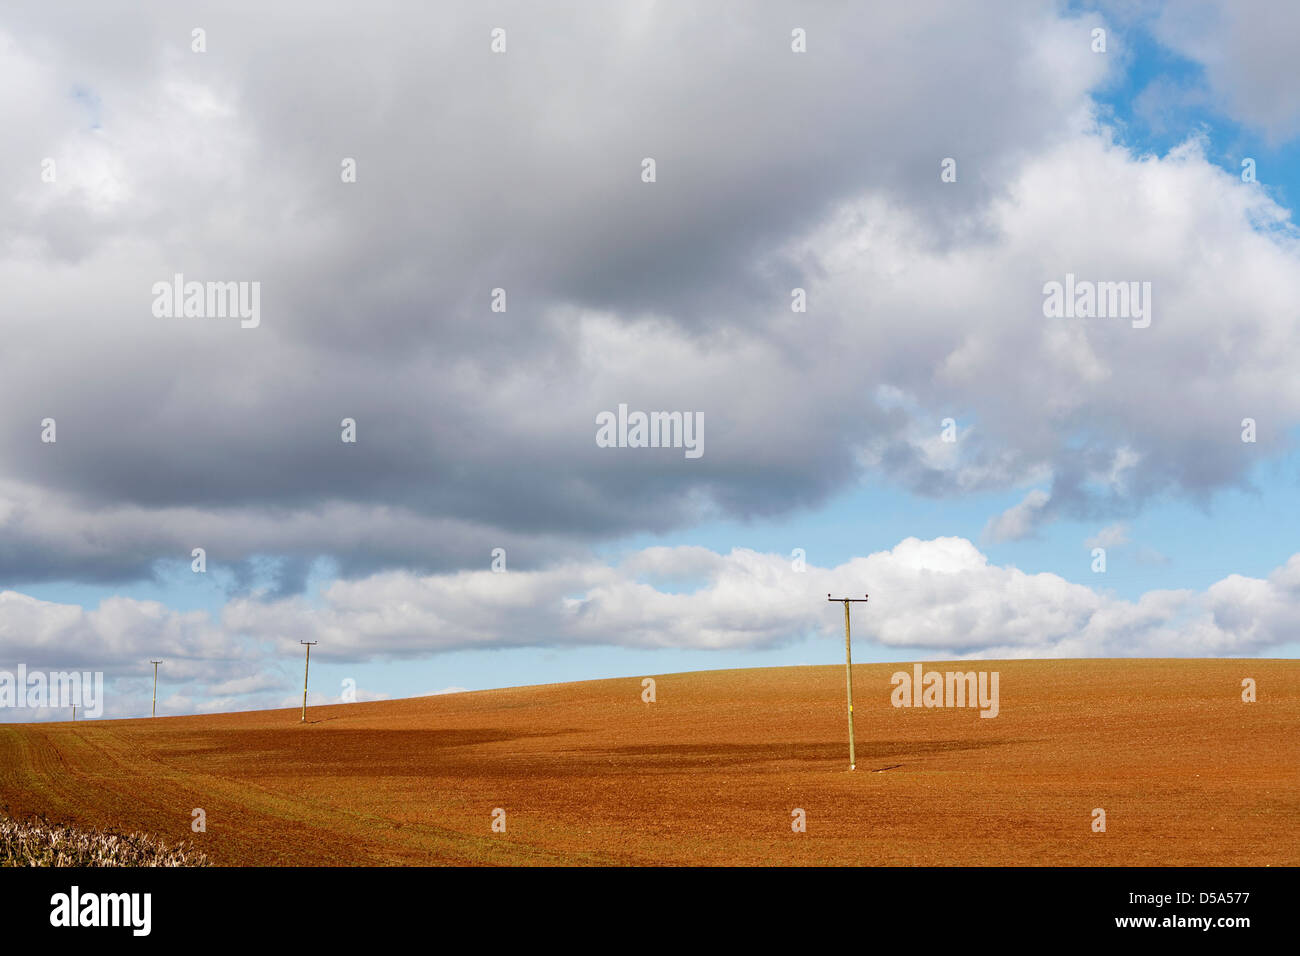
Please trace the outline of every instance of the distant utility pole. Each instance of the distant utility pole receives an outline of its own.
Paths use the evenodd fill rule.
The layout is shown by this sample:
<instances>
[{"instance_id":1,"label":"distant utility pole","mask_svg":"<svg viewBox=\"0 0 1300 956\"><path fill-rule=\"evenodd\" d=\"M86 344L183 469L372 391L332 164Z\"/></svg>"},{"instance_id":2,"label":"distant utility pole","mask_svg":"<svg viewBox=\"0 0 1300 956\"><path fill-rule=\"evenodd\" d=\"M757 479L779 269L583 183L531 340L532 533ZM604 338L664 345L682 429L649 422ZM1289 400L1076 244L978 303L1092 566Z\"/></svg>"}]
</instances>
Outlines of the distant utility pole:
<instances>
[{"instance_id":1,"label":"distant utility pole","mask_svg":"<svg viewBox=\"0 0 1300 956\"><path fill-rule=\"evenodd\" d=\"M846 651L846 681L848 712L850 770L856 770L854 726L853 703L853 689L851 665L850 608L850 603L867 603L869 595L864 595L863 599L845 598L833 598L828 592L828 601L842 601L844 606L845 635Z\"/></svg>"},{"instance_id":2,"label":"distant utility pole","mask_svg":"<svg viewBox=\"0 0 1300 956\"><path fill-rule=\"evenodd\" d=\"M75 723L76 715L75 717L76 710L76 706L74 703L72 706L72 719Z\"/></svg>"},{"instance_id":3,"label":"distant utility pole","mask_svg":"<svg viewBox=\"0 0 1300 956\"><path fill-rule=\"evenodd\" d=\"M156 699L157 679L158 665L164 661L159 660L150 660L154 667L153 701L151 708L151 717L156 716Z\"/></svg>"},{"instance_id":4,"label":"distant utility pole","mask_svg":"<svg viewBox=\"0 0 1300 956\"><path fill-rule=\"evenodd\" d=\"M306 718L307 692L310 655L310 648L319 642L314 642L300 641L300 644L306 645L306 659L304 675L304 683L303 704L301 722L305 722Z\"/></svg>"}]
</instances>

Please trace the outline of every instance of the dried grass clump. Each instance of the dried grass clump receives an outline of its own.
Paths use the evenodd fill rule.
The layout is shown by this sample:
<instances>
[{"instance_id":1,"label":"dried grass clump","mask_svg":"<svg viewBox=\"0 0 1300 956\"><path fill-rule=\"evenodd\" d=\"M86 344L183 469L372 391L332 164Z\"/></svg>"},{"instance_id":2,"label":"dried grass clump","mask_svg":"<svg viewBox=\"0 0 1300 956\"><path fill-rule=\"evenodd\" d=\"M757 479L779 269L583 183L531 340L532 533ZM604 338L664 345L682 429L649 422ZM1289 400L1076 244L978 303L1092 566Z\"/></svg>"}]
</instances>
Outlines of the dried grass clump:
<instances>
[{"instance_id":1,"label":"dried grass clump","mask_svg":"<svg viewBox=\"0 0 1300 956\"><path fill-rule=\"evenodd\" d=\"M162 841L143 833L96 829L86 830L51 822L41 814L22 821L0 816L0 867L178 867L211 865L205 855L182 841L171 848Z\"/></svg>"}]
</instances>

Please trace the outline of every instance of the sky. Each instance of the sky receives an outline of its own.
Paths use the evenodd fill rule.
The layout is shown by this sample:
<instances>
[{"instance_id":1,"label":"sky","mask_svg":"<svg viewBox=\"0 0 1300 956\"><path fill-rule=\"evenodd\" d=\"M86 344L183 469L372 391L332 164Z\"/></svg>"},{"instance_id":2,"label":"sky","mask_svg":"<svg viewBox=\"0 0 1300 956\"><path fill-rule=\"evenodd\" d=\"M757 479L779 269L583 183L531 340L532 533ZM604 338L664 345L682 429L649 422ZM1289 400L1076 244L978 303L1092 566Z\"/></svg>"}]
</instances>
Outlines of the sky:
<instances>
[{"instance_id":1,"label":"sky","mask_svg":"<svg viewBox=\"0 0 1300 956\"><path fill-rule=\"evenodd\" d=\"M871 596L853 615L855 661L1093 657L1295 657L1300 649L1300 524L1294 510L1300 466L1300 230L1300 86L1292 60L1300 6L1235 0L854 4L741 2L131 4L15 2L0 11L0 534L0 669L103 672L105 718L149 714L155 658L160 715L285 707L301 702L303 640L312 640L312 704L702 669L842 662L842 610L825 596ZM601 425L620 412L674 412L697 428L651 447ZM1132 301L1053 314L1048 289L1078 282L1132 290ZM67 719L60 707L8 706L0 720ZM241 292L243 311L222 308L212 289Z\"/></svg>"}]
</instances>

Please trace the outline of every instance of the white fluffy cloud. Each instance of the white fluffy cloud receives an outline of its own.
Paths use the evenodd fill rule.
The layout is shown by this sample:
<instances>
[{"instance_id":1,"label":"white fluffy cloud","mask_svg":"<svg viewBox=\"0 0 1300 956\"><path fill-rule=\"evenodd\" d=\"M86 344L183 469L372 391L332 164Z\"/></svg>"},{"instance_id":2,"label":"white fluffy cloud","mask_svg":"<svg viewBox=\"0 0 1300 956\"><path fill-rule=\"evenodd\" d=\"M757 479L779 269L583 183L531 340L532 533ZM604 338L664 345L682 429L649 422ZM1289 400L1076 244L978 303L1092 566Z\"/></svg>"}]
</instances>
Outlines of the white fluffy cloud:
<instances>
[{"instance_id":1,"label":"white fluffy cloud","mask_svg":"<svg viewBox=\"0 0 1300 956\"><path fill-rule=\"evenodd\" d=\"M177 612L156 601L143 601L121 596L108 598L93 609L41 600L10 590L0 591L0 646L9 662L25 661L35 666L103 670L115 674L146 673L148 657L167 656L171 661L170 669L180 677L213 676L207 662L220 662L215 667L235 667L239 658L247 658L248 652L212 621L207 611ZM0 661L0 667L13 666Z\"/></svg>"},{"instance_id":2,"label":"white fluffy cloud","mask_svg":"<svg viewBox=\"0 0 1300 956\"><path fill-rule=\"evenodd\" d=\"M687 527L705 517L764 517L822 504L867 476L934 498L1017 489L1023 500L987 525L991 539L1024 539L1063 514L1114 527L1156 496L1204 501L1280 451L1300 419L1300 239L1287 209L1210 161L1195 135L1164 157L1118 146L1091 99L1123 61L1088 50L1097 14L1069 15L1053 0L1024 0L995 15L963 0L904 5L707 4L684 15L647 4L501 5L492 10L511 35L507 56L487 52L488 20L472 5L387 13L342 5L228 3L210 13L208 54L190 54L191 15L166 2L66 10L20 0L0 11L0 119L19 145L0 151L0 312L0 581L136 581L204 546L214 567L269 556L299 563L332 557L343 576L320 595L232 600L218 619L121 597L92 610L0 594L0 646L16 659L78 661L139 681L147 657L162 653L191 688L166 700L205 708L277 693L257 672L284 645L312 633L326 654L353 660L507 646L765 647L835 627L820 594L872 590L863 635L923 654L1009 655L1255 653L1279 641L1294 606L1294 561L1264 580L1229 577L1203 592L1154 592L1128 603L1058 577L995 567L964 539L910 540L839 568L794 573L783 556L686 548L645 549L614 565L591 559L592 545ZM1216 101L1279 138L1300 124L1286 12L1209 0L1152 21L1158 37L1202 63ZM151 316L150 286L173 273L264 282L264 324L255 331ZM595 448L593 414L620 404L704 412L707 454L697 461ZM1042 287L1071 273L1085 280L1151 282L1152 323L1044 317ZM480 571L496 546L510 552L509 573ZM361 423L356 447L338 442L343 415ZM489 290L508 286L509 312L487 311ZM808 28L809 53L788 51L793 24ZM358 158L359 182L338 181L343 156ZM637 178L645 155L660 162L653 188ZM58 444L38 441L43 417L58 418ZM793 286L807 289L808 313L789 311ZM1257 444L1238 440L1243 417L1258 421ZM40 180L40 158L58 161L57 181ZM945 157L957 160L957 182L939 181ZM956 443L938 437L945 418L959 423Z\"/></svg>"},{"instance_id":3,"label":"white fluffy cloud","mask_svg":"<svg viewBox=\"0 0 1300 956\"><path fill-rule=\"evenodd\" d=\"M430 577L395 571L326 587L315 602L299 596L269 603L240 599L227 606L221 623L229 630L291 648L298 639L320 639L322 653L339 657L418 656L437 651L490 646L564 646L605 645L710 649L771 647L809 634L835 634L839 619L827 611L825 595L872 594L858 630L862 640L927 655L1002 657L1251 655L1289 639L1285 615L1300 612L1300 554L1265 580L1230 576L1204 591L1151 591L1132 603L1049 574L992 565L972 543L962 538L908 539L894 547L835 567L796 571L788 557L739 549L723 555L698 547L652 548L632 554L616 565L588 561L545 571L475 572Z\"/></svg>"},{"instance_id":4,"label":"white fluffy cloud","mask_svg":"<svg viewBox=\"0 0 1300 956\"><path fill-rule=\"evenodd\" d=\"M1032 574L991 564L973 543L962 538L908 539L891 548L828 569L810 565L798 572L788 556L736 549L724 555L699 547L654 547L632 553L615 564L587 560L542 571L462 572L432 575L392 572L332 584L310 599L301 595L268 602L244 598L231 601L216 622L203 612L175 613L154 603L112 598L95 611L0 592L0 639L12 657L5 667L105 670L112 684L108 715L137 713L140 701L148 702L150 656L167 659L162 713L292 706L292 677L279 673L285 659L299 659L299 640L319 640L314 658L355 662L424 658L443 652L486 647L744 649L776 647L813 635L835 640L842 621L825 596L871 595L855 622L859 660L872 659L871 644L930 658L1253 656L1293 639L1293 623L1300 614L1300 553L1262 580L1231 574L1203 591L1152 591L1131 602L1047 573ZM385 699L385 693L357 690L357 700ZM339 702L339 696L319 696L318 703ZM49 713L16 714L49 720Z\"/></svg>"},{"instance_id":5,"label":"white fluffy cloud","mask_svg":"<svg viewBox=\"0 0 1300 956\"><path fill-rule=\"evenodd\" d=\"M1287 448L1286 427L1300 419L1300 384L1290 370L1300 362L1295 303L1300 300L1300 238L1288 214L1263 191L1210 164L1195 137L1164 157L1139 156L1112 142L1105 129L1088 125L1069 141L1028 159L984 220L984 234L956 248L928 241L924 221L878 197L864 200L806 238L802 254L819 262L824 278L810 294L837 318L827 336L830 353L869 382L889 383L892 394L911 395L936 436L944 416L975 424L947 462L916 450L916 444L883 428L864 439L868 463L905 477L915 490L939 494L1051 481L989 527L995 537L1022 537L1056 517L1126 516L1157 492L1203 500L1217 489L1243 481L1264 448L1275 453ZM1072 274L1080 280L1151 283L1151 327L1135 328L1123 318L1045 318L1043 286ZM1256 446L1240 442L1241 419L1270 423ZM880 332L870 340L857 334L865 322ZM818 393L828 407L837 399Z\"/></svg>"},{"instance_id":6,"label":"white fluffy cloud","mask_svg":"<svg viewBox=\"0 0 1300 956\"><path fill-rule=\"evenodd\" d=\"M231 562L257 554L336 558L344 574L479 566L484 550L506 545L520 566L537 566L628 533L680 529L707 515L755 517L823 503L867 473L937 497L1052 482L1038 523L1063 514L1122 517L1155 492L1196 497L1242 481L1249 465L1231 432L1245 414L1259 419L1258 455L1274 454L1299 417L1293 327L1300 258L1283 209L1206 161L1195 141L1166 158L1135 156L1111 143L1089 97L1117 67L1088 48L1097 14L1069 16L1048 0L1024 0L999 17L960 1L867 11L775 3L719 5L686 17L596 3L558 10L503 4L511 52L494 57L474 11L414 11L393 31L379 13L250 19L251 4L212 12L208 54L189 53L189 19L161 2L110 15L91 4L80 32L36 4L17 4L0 19L0 116L27 147L0 154L0 306L13 347L0 360L0 576L130 582L210 539ZM704 459L598 454L592 416L625 400L635 407L702 410L708 423ZM148 310L151 283L175 274L263 281L263 326L246 333L206 321L155 319ZM1042 318L1041 286L1065 275L1153 282L1156 315L1150 329ZM345 414L360 422L360 444L341 454L336 425ZM964 425L957 449L933 441L943 417ZM662 174L652 190L638 181L640 158L655 153ZM57 449L36 440L46 414L60 420ZM509 313L485 312L490 289L508 287ZM791 23L808 28L809 53L789 52ZM359 159L358 184L337 181L342 156ZM43 184L35 157L59 160L59 180ZM807 288L809 312L790 313L790 288ZM1125 454L1136 456L1119 485L1104 482ZM939 182L944 157L957 160L958 182Z\"/></svg>"}]
</instances>

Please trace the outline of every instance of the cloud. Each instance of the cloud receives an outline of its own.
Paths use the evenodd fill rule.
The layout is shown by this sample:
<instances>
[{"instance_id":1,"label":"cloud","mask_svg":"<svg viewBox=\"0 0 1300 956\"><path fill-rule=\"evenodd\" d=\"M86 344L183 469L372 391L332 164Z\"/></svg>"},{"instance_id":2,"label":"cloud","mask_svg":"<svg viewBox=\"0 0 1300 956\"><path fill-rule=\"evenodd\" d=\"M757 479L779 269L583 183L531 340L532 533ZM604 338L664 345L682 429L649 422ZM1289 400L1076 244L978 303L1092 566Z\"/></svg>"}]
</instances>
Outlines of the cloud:
<instances>
[{"instance_id":1,"label":"cloud","mask_svg":"<svg viewBox=\"0 0 1300 956\"><path fill-rule=\"evenodd\" d=\"M331 695L312 691L308 694L307 703L308 707L336 705L360 702L380 701L392 699L391 694L356 687L354 696L345 700L343 693ZM300 691L298 694L281 696L276 704L272 705L279 708L297 708L302 706L303 699Z\"/></svg>"},{"instance_id":2,"label":"cloud","mask_svg":"<svg viewBox=\"0 0 1300 956\"><path fill-rule=\"evenodd\" d=\"M994 432L950 462L919 441L908 413L877 407L863 381L906 389L928 421L930 408L982 411L952 380L1005 340L1016 305L1004 292L1042 285L1042 268L1001 287L997 304L969 299L969 280L1025 256L1019 245L999 249L997 211L1011 198L1032 219L1053 217L1052 191L1023 189L1025 170L1052 168L1088 134L1089 91L1106 79L1107 61L1088 52L1086 23L1035 1L994 20L957 1L881 11L724 3L683 18L594 3L559 10L509 3L497 11L511 38L507 54L491 55L481 17L469 10L404 12L400 30L383 14L267 18L238 3L210 12L207 54L189 51L190 18L158 2L113 17L89 3L75 32L39 5L19 4L0 24L8 56L0 60L0 118L60 163L57 182L43 183L21 150L0 156L0 275L12 348L0 357L0 575L6 580L136 581L198 545L229 565L270 553L301 565L330 554L349 578L385 568L478 568L492 547L506 547L516 567L535 567L623 535L687 527L710 516L761 517L819 504L858 480L864 463L929 495L1003 486L1055 464L1044 448ZM704 460L595 448L594 414L625 401L634 407L702 411L709 436ZM264 322L254 331L213 319L159 319L150 314L151 285L180 272L191 279L261 281ZM956 189L938 182L939 160L957 154L962 172ZM788 311L792 286L808 287L813 305L806 319ZM788 50L794 20L809 31L808 54ZM639 182L644 155L659 160L659 182ZM39 421L58 420L58 444L39 442ZM358 160L358 183L339 182L342 157ZM355 447L338 440L343 417L359 422ZM487 309L494 287L508 290L507 313Z\"/></svg>"},{"instance_id":3,"label":"cloud","mask_svg":"<svg viewBox=\"0 0 1300 956\"><path fill-rule=\"evenodd\" d=\"M259 673L223 681L209 686L205 688L206 693L217 696L245 695L260 691L279 690L283 687L283 679L275 675L266 673Z\"/></svg>"},{"instance_id":4,"label":"cloud","mask_svg":"<svg viewBox=\"0 0 1300 956\"><path fill-rule=\"evenodd\" d=\"M1083 545L1087 548L1116 548L1129 542L1127 527L1121 523L1107 526L1096 534L1086 539Z\"/></svg>"},{"instance_id":5,"label":"cloud","mask_svg":"<svg viewBox=\"0 0 1300 956\"><path fill-rule=\"evenodd\" d=\"M102 670L115 676L152 674L149 658L167 658L169 674L186 679L218 677L250 659L250 650L218 626L206 611L175 611L156 601L144 601L118 596L107 598L93 609L41 600L12 590L0 591L0 644L9 660L27 662L30 666L55 669Z\"/></svg>"},{"instance_id":6,"label":"cloud","mask_svg":"<svg viewBox=\"0 0 1300 956\"><path fill-rule=\"evenodd\" d=\"M1293 4L1278 4L1262 0L1183 0L1163 6L1150 21L1153 32L1162 43L1200 64L1205 69L1205 81L1222 113L1264 132L1276 143L1300 135L1300 85L1285 79L1293 73L1294 39L1300 32L1300 9Z\"/></svg>"},{"instance_id":7,"label":"cloud","mask_svg":"<svg viewBox=\"0 0 1300 956\"><path fill-rule=\"evenodd\" d=\"M780 646L810 635L832 635L838 626L823 606L826 592L872 594L860 631L865 640L930 655L999 656L1124 656L1249 655L1289 639L1283 609L1300 600L1300 555L1265 580L1230 576L1201 594L1189 591L1151 591L1135 602L1121 600L1051 574L1027 574L1011 567L996 567L965 538L940 538L925 542L910 537L892 548L836 566L796 572L786 556L736 549L724 555L693 548L656 548L613 565L589 561L537 572L473 572L423 577L395 571L326 587L315 605L297 597L264 604L244 599L231 602L222 618L225 627L286 648L302 636L321 641L318 653L345 659L422 656L437 652L501 646L572 647L611 645L637 648L750 649ZM696 579L691 590L660 590L645 583L640 572L649 564L677 579Z\"/></svg>"},{"instance_id":8,"label":"cloud","mask_svg":"<svg viewBox=\"0 0 1300 956\"><path fill-rule=\"evenodd\" d=\"M821 504L870 474L933 498L1051 483L1036 520L1126 518L1157 492L1198 499L1245 481L1250 463L1227 420L1264 407L1257 451L1277 454L1300 415L1292 305L1300 295L1300 253L1285 210L1207 162L1194 141L1161 158L1134 155L1112 143L1089 95L1115 77L1087 41L1097 16L1065 17L1044 0L993 19L959 1L871 12L767 3L651 17L601 3L554 11L507 3L498 11L511 39L507 54L491 55L479 17L467 11L408 13L395 33L380 15L249 20L249 5L211 12L208 54L189 52L189 20L161 3L113 16L90 4L76 33L39 6L21 5L0 24L2 87L0 117L60 162L57 182L43 183L19 150L0 156L0 269L11 348L0 358L0 575L6 580L138 581L198 545L228 567L271 554L300 569L328 554L344 576L481 567L493 547L505 547L515 568L540 567L628 534L677 530L711 518L761 518ZM1043 318L1040 289L1065 275L1153 282L1153 328ZM264 322L254 331L212 319L156 319L149 310L152 283L175 275L262 282ZM618 405L703 412L708 453L696 462L665 450L597 449L593 417ZM956 446L936 441L938 420L970 421ZM788 52L792 16L809 31L809 53ZM640 158L654 153L660 181L639 182ZM792 287L808 289L809 313L789 312ZM339 182L341 158L358 159L358 183ZM44 417L59 421L58 444L38 441ZM958 182L939 182L939 161L957 158ZM357 445L339 441L343 417L358 421ZM487 309L495 287L507 289L508 312Z\"/></svg>"},{"instance_id":9,"label":"cloud","mask_svg":"<svg viewBox=\"0 0 1300 956\"><path fill-rule=\"evenodd\" d=\"M1023 500L992 519L985 529L985 535L993 541L1020 540L1030 536L1036 529L1040 516L1050 500L1050 494L1040 489L1034 489L1027 493Z\"/></svg>"},{"instance_id":10,"label":"cloud","mask_svg":"<svg viewBox=\"0 0 1300 956\"><path fill-rule=\"evenodd\" d=\"M0 316L0 582L0 641L17 658L109 670L122 707L146 693L148 657L167 658L168 707L269 706L283 697L275 670L286 646L311 633L334 659L412 658L444 650L510 646L762 649L828 630L818 592L872 590L871 636L888 646L945 654L1254 653L1277 642L1293 600L1290 571L1122 602L1060 578L995 567L964 539L911 540L843 566L796 574L782 555L650 547L612 564L592 557L605 545L709 522L791 515L874 479L929 499L1024 492L984 529L991 541L1024 539L1064 517L1116 534L1152 499L1205 502L1225 488L1245 486L1260 458L1283 454L1300 419L1300 231L1266 191L1216 167L1196 134L1162 156L1120 146L1092 94L1113 88L1125 60L1089 52L1092 26L1132 20L1127 2L1075 17L1051 0L1018 1L996 16L961 0L881 7L730 2L678 14L643 4L496 5L510 52L492 55L477 8L358 11L348 5L227 3L207 15L208 53L189 51L193 15L159 0L120 10L19 2L0 13L0 120L18 145L0 152ZM1145 19L1164 43L1205 65L1209 100L1275 137L1294 136L1300 113L1288 72L1291 12L1209 1ZM27 581L130 583L157 575L197 547L239 590L217 617L119 596L92 609L40 601L19 590ZM707 454L595 447L595 414L619 405L704 413ZM262 283L263 325L153 316L151 287L174 276ZM1152 321L1045 318L1041 289L1066 277L1151 283ZM302 592L321 557L340 577L316 596ZM271 592L249 593L260 560L283 569ZM1201 102L1201 92L1153 87L1143 102ZM789 52L791 25L808 29L809 52ZM1258 420L1257 444L1239 441L1243 416ZM507 551L507 574L487 571L493 548ZM658 160L658 182L639 181L644 156ZM342 418L358 421L358 443L340 442ZM357 184L338 177L345 156L358 160ZM791 312L792 288L807 290L808 312ZM58 442L39 440L44 418L58 420ZM960 423L956 443L939 436L944 418ZM39 158L54 159L58 178L42 182ZM488 308L496 287L508 293L506 313ZM957 182L938 179L947 157L957 160Z\"/></svg>"},{"instance_id":11,"label":"cloud","mask_svg":"<svg viewBox=\"0 0 1300 956\"><path fill-rule=\"evenodd\" d=\"M872 644L929 658L1253 656L1292 639L1292 623L1300 610L1300 553L1265 578L1229 575L1203 591L1153 590L1130 602L1048 573L1033 574L994 565L970 542L962 538L906 539L891 548L832 567L795 571L788 556L736 549L724 554L693 547L646 549L615 563L588 561L538 571L458 572L425 576L387 571L359 580L333 582L311 603L299 595L266 602L240 597L226 605L219 624L149 606L147 615L214 634L225 648L241 648L241 657L217 662L168 658L160 677L162 713L296 706L289 677L278 678L285 660L300 661L298 639L319 640L313 658L351 663L427 659L440 653L479 648L526 647L566 648L603 647L752 650L790 645L805 638L836 639L841 621L827 611L825 594L869 593L870 600L854 625L862 659L870 659ZM115 614L96 614L7 592L0 596L0 634L14 634L16 620L36 634L56 633L81 620L82 636L25 660L32 667L106 671L110 678L106 715L137 715L148 710L151 671L141 667L158 645L148 631L138 627L142 610L125 601ZM646 583L644 573L651 566L668 582L693 581L691 589L661 589ZM357 690L357 700L387 700L387 691ZM314 703L341 703L342 695L317 694ZM462 692L455 685L433 693Z\"/></svg>"}]
</instances>

